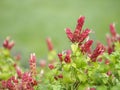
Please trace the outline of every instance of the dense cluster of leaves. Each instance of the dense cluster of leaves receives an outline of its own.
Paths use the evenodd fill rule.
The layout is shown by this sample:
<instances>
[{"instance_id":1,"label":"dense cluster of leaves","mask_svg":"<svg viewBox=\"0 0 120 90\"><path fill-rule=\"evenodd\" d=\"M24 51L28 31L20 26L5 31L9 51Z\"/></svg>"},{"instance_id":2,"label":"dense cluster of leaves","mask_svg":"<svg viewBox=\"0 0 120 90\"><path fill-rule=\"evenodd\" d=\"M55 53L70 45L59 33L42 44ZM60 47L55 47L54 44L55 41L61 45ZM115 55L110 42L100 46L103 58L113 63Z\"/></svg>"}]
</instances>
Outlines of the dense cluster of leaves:
<instances>
[{"instance_id":1,"label":"dense cluster of leaves","mask_svg":"<svg viewBox=\"0 0 120 90\"><path fill-rule=\"evenodd\" d=\"M77 24L75 29L73 33L70 28L66 28L66 32L67 36L72 43L71 45L71 49L67 50L65 50L57 54L53 47L53 45L49 37L46 39L49 52L48 55L48 61L42 60L40 62L40 67L37 67L36 62L36 57L34 53L30 55L29 63L30 69L31 70L26 71L22 71L14 60L10 55L9 52L12 47L13 47L14 43L9 43L8 41L10 40L6 39L3 45L5 47L0 49L0 73L1 89L18 90L102 90L100 89L107 90L112 90L119 89L120 87L120 35L116 33L115 26L114 24L110 24L110 31L111 35L107 35L107 44L106 46L100 43L97 43L95 48L93 50L91 47L94 41L89 39L89 35L91 32L91 30L87 28L88 29L83 30L82 27L84 24L85 17L83 16L82 16L78 19ZM7 45L6 43L7 40Z\"/></svg>"}]
</instances>

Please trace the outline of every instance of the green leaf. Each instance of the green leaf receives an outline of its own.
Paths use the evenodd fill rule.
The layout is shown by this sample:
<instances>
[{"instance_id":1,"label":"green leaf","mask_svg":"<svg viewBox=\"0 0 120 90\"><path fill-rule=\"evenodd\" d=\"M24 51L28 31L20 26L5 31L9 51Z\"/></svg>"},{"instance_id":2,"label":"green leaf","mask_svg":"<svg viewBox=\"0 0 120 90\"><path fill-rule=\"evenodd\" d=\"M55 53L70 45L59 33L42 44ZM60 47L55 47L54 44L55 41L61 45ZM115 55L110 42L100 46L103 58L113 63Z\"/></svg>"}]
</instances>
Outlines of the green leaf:
<instances>
[{"instance_id":1,"label":"green leaf","mask_svg":"<svg viewBox=\"0 0 120 90\"><path fill-rule=\"evenodd\" d=\"M69 71L71 66L70 64L64 64L63 67L64 72L65 71Z\"/></svg>"},{"instance_id":2,"label":"green leaf","mask_svg":"<svg viewBox=\"0 0 120 90\"><path fill-rule=\"evenodd\" d=\"M71 73L69 72L63 72L63 83L66 84L74 82L71 78L72 78L71 75Z\"/></svg>"},{"instance_id":3,"label":"green leaf","mask_svg":"<svg viewBox=\"0 0 120 90\"><path fill-rule=\"evenodd\" d=\"M74 64L75 63L77 68L85 68L87 66L87 62L85 58L83 57L78 57L74 60Z\"/></svg>"},{"instance_id":4,"label":"green leaf","mask_svg":"<svg viewBox=\"0 0 120 90\"><path fill-rule=\"evenodd\" d=\"M80 82L84 82L83 83L87 80L87 77L85 73L77 73L78 79L79 77Z\"/></svg>"},{"instance_id":5,"label":"green leaf","mask_svg":"<svg viewBox=\"0 0 120 90\"><path fill-rule=\"evenodd\" d=\"M71 66L75 68L76 68L76 64L74 63L72 63Z\"/></svg>"}]
</instances>

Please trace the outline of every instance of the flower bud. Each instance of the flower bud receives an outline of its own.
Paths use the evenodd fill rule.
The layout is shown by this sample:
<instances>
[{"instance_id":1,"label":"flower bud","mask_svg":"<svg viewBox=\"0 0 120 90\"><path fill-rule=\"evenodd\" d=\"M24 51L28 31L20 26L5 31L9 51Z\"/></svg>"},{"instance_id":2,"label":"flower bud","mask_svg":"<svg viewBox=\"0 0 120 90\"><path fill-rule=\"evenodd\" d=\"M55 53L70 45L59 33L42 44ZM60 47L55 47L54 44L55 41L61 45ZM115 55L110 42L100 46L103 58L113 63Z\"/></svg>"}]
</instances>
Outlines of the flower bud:
<instances>
[{"instance_id":1,"label":"flower bud","mask_svg":"<svg viewBox=\"0 0 120 90\"><path fill-rule=\"evenodd\" d=\"M55 68L53 64L49 64L48 66L51 70Z\"/></svg>"},{"instance_id":2,"label":"flower bud","mask_svg":"<svg viewBox=\"0 0 120 90\"><path fill-rule=\"evenodd\" d=\"M13 47L15 43L13 42L15 41L10 41L10 37L8 37L4 40L3 45L3 47L9 50L11 50Z\"/></svg>"},{"instance_id":3,"label":"flower bud","mask_svg":"<svg viewBox=\"0 0 120 90\"><path fill-rule=\"evenodd\" d=\"M62 62L63 60L62 55L63 57L62 53L59 53L58 56L60 61Z\"/></svg>"},{"instance_id":4,"label":"flower bud","mask_svg":"<svg viewBox=\"0 0 120 90\"><path fill-rule=\"evenodd\" d=\"M52 42L50 38L47 38L46 40L47 46L49 51L52 51L53 50L53 46Z\"/></svg>"},{"instance_id":5,"label":"flower bud","mask_svg":"<svg viewBox=\"0 0 120 90\"><path fill-rule=\"evenodd\" d=\"M66 63L70 63L71 61L70 55L66 55L64 59L64 60Z\"/></svg>"},{"instance_id":6,"label":"flower bud","mask_svg":"<svg viewBox=\"0 0 120 90\"><path fill-rule=\"evenodd\" d=\"M117 33L116 35L115 24L113 23L111 24L110 25L110 32L113 37L116 37Z\"/></svg>"}]
</instances>

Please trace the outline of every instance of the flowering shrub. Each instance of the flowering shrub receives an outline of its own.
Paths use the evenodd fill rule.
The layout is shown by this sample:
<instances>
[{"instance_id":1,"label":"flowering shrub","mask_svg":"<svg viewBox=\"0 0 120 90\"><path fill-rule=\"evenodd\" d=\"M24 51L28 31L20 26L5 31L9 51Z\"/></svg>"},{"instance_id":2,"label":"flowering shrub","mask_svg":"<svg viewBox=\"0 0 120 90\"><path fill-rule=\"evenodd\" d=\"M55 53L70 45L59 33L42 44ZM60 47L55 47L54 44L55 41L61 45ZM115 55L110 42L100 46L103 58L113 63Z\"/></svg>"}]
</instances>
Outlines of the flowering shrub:
<instances>
[{"instance_id":1,"label":"flowering shrub","mask_svg":"<svg viewBox=\"0 0 120 90\"><path fill-rule=\"evenodd\" d=\"M7 37L3 44L3 47L5 48L0 48L0 82L2 80L6 80L7 79L11 76L15 74L15 70L13 66L15 64L15 60L10 54L10 48L11 50L14 45L14 42L9 40L11 38Z\"/></svg>"},{"instance_id":2,"label":"flowering shrub","mask_svg":"<svg viewBox=\"0 0 120 90\"><path fill-rule=\"evenodd\" d=\"M4 43L3 42L4 50L3 47L0 51L0 78L1 84L0 88L2 89L17 90L102 90L100 89L107 90L115 90L120 88L120 35L116 33L115 26L114 24L110 24L110 34L112 35L107 35L107 44L106 46L101 43L97 43L95 48L93 49L91 48L94 40L89 39L89 35L92 31L88 28L84 30L83 28L82 28L84 24L85 18L86 17L82 16L78 19L74 32L69 28L66 28L66 34L71 43L71 49L62 51L57 54L53 47L53 45L50 38L46 39L47 44L49 53L48 54L48 61L42 60L40 62L40 66L37 67L36 62L36 57L34 52L30 56L29 62L30 70L26 71L21 70L19 66L17 65L15 61L9 54L10 49L14 46L14 42L9 42L9 39L6 39ZM7 62L9 61L10 63Z\"/></svg>"}]
</instances>

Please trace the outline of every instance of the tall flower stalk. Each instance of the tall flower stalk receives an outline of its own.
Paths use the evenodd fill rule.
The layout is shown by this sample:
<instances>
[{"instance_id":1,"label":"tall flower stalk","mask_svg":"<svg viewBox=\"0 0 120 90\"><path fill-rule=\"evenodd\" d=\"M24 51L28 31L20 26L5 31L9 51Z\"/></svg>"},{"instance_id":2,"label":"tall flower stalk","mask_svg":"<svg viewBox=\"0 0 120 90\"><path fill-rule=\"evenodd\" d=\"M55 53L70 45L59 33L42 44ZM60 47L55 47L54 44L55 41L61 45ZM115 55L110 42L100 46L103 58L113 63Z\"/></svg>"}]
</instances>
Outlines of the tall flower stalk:
<instances>
[{"instance_id":1,"label":"tall flower stalk","mask_svg":"<svg viewBox=\"0 0 120 90\"><path fill-rule=\"evenodd\" d=\"M30 66L29 64L30 68L30 72L33 77L36 76L37 73L36 68L36 58L35 53L31 54L30 57L29 62Z\"/></svg>"}]
</instances>

